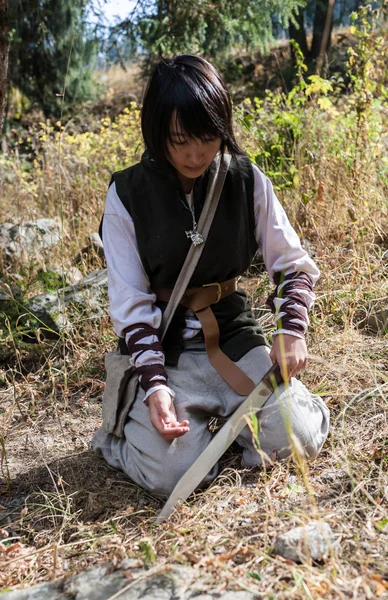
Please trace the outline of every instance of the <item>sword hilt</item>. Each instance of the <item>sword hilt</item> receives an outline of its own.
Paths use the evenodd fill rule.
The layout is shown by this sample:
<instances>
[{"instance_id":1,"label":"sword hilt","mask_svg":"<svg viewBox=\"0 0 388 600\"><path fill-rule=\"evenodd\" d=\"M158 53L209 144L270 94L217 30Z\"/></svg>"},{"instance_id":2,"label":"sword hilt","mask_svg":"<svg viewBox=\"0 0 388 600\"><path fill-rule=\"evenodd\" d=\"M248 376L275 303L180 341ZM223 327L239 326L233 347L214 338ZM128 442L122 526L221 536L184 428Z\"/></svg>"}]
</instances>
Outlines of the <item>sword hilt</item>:
<instances>
[{"instance_id":1,"label":"sword hilt","mask_svg":"<svg viewBox=\"0 0 388 600\"><path fill-rule=\"evenodd\" d=\"M283 383L283 379L281 374L280 367L278 363L274 363L264 376L263 378L272 388L275 391L279 385Z\"/></svg>"}]
</instances>

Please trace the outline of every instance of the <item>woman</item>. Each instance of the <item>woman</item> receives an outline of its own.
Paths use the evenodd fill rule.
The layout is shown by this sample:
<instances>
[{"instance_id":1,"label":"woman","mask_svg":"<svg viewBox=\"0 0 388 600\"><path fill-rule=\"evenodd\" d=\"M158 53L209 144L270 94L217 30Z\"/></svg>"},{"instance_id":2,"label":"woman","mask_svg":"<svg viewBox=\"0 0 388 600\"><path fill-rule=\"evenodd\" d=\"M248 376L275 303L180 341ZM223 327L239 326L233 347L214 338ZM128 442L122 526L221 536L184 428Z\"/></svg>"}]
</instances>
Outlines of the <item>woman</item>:
<instances>
[{"instance_id":1,"label":"woman","mask_svg":"<svg viewBox=\"0 0 388 600\"><path fill-rule=\"evenodd\" d=\"M314 300L313 287L319 275L317 267L302 248L268 180L240 149L234 137L230 97L221 78L213 66L201 58L189 55L180 55L169 61L161 61L154 70L146 91L142 113L142 130L146 151L138 164L114 174L107 196L102 232L108 271L110 312L114 328L121 340L121 352L128 354L139 375L140 385L121 439L100 429L95 434L92 447L111 465L122 470L139 485L156 494L168 495L179 479L211 440L208 422L210 417L227 418L245 398L241 389L233 389L228 373L212 366L205 349L206 327L188 307L179 305L162 344L158 337L162 314L167 302L166 292L174 287L190 245L198 237L197 224L206 194L206 187L218 153L229 152L232 158L213 223L189 288L221 284L229 291L210 307L212 318L220 333L220 350L225 362L257 384L275 361L279 363L283 377L289 384L269 399L259 416L259 451L247 426L236 440L243 447L243 464L249 467L290 455L290 431L297 437L307 456L315 458L327 437L330 413L319 397L311 394L295 377L306 365L307 352L304 336L308 323L308 312ZM277 328L271 350L251 312L245 292L235 288L235 281L249 266L259 246L270 277L276 286L269 303L277 314ZM217 464L202 483L210 482L217 474Z\"/></svg>"}]
</instances>

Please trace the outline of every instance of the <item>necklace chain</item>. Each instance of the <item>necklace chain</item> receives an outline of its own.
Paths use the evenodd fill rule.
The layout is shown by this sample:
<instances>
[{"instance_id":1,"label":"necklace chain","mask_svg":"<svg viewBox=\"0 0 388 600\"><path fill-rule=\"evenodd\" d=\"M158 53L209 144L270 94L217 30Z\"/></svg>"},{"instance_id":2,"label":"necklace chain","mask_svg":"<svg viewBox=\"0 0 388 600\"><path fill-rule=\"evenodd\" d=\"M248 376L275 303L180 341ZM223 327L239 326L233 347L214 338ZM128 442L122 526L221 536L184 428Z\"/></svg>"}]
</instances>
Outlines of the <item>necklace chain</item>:
<instances>
[{"instance_id":1,"label":"necklace chain","mask_svg":"<svg viewBox=\"0 0 388 600\"><path fill-rule=\"evenodd\" d=\"M187 238L191 239L192 243L196 246L204 243L204 239L202 235L198 232L197 227L198 227L197 223L195 219L195 215L194 200L192 205L187 204L183 200L181 196L179 196L182 203L185 208L191 213L192 219L192 230L185 231Z\"/></svg>"}]
</instances>

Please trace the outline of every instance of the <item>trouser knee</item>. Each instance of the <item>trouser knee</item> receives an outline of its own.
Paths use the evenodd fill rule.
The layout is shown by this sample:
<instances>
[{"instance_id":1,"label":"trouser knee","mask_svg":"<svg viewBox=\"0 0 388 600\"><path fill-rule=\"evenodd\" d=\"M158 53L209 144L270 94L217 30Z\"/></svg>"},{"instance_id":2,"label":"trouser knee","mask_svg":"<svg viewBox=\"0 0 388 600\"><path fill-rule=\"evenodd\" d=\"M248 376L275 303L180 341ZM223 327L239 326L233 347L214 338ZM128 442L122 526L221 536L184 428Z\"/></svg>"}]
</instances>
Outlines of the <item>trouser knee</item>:
<instances>
[{"instance_id":1,"label":"trouser knee","mask_svg":"<svg viewBox=\"0 0 388 600\"><path fill-rule=\"evenodd\" d=\"M250 437L251 445L242 444L246 449L244 453L244 463L248 465L259 464L267 456L271 458L276 457L283 459L289 457L293 451L299 452L312 460L317 456L327 436L329 427L329 411L320 398L310 393L300 382L295 380L291 388L280 393L277 397L273 396L259 415L257 434L252 441L252 435L246 427L245 434L245 441Z\"/></svg>"}]
</instances>

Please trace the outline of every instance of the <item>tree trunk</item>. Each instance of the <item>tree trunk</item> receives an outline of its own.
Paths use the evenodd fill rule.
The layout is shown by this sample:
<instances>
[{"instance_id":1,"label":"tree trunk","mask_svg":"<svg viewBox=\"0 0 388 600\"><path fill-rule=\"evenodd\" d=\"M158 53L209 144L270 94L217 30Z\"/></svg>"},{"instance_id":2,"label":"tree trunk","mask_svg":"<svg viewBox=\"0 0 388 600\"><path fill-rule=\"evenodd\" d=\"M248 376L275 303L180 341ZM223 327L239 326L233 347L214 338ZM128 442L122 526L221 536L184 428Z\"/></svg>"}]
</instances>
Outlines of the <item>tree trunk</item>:
<instances>
[{"instance_id":1,"label":"tree trunk","mask_svg":"<svg viewBox=\"0 0 388 600\"><path fill-rule=\"evenodd\" d=\"M329 50L331 43L331 36L333 25L333 13L335 0L316 0L316 4L313 28L313 37L311 49L311 58L316 59L321 55L322 43L327 34L327 40L323 51L323 55Z\"/></svg>"},{"instance_id":2,"label":"tree trunk","mask_svg":"<svg viewBox=\"0 0 388 600\"><path fill-rule=\"evenodd\" d=\"M297 7L295 14L295 19L297 23L298 27L296 27L290 20L289 27L289 38L295 40L298 44L304 56L307 56L308 52L307 38L305 29L304 16L303 8Z\"/></svg>"},{"instance_id":3,"label":"tree trunk","mask_svg":"<svg viewBox=\"0 0 388 600\"><path fill-rule=\"evenodd\" d=\"M6 103L7 74L8 68L9 35L8 12L8 0L0 0L0 137L1 139Z\"/></svg>"}]
</instances>

